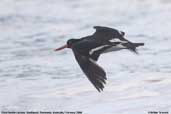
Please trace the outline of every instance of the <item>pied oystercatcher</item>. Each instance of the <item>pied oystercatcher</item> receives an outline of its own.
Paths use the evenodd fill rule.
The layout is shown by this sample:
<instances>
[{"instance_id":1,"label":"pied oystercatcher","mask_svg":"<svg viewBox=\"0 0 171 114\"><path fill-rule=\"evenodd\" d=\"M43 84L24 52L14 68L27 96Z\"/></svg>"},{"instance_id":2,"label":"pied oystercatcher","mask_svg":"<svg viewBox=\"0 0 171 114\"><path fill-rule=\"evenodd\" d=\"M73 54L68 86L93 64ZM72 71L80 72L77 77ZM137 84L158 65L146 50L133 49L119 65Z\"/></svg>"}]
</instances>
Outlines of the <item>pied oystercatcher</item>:
<instances>
[{"instance_id":1,"label":"pied oystercatcher","mask_svg":"<svg viewBox=\"0 0 171 114\"><path fill-rule=\"evenodd\" d=\"M91 82L99 92L103 90L104 86L105 83L106 85L106 74L102 67L99 66L96 62L98 59L100 55L100 54L113 51L117 51L123 49L127 49L133 52L137 53L136 48L136 47L145 45L143 44L145 43L135 43L131 42L124 38L125 33L112 28L99 26L95 26L94 28L96 29L95 33L89 36L84 37L80 39L69 39L67 42L67 44L59 48L55 49L56 52L65 48L71 48L73 52L78 63L82 70Z\"/></svg>"}]
</instances>

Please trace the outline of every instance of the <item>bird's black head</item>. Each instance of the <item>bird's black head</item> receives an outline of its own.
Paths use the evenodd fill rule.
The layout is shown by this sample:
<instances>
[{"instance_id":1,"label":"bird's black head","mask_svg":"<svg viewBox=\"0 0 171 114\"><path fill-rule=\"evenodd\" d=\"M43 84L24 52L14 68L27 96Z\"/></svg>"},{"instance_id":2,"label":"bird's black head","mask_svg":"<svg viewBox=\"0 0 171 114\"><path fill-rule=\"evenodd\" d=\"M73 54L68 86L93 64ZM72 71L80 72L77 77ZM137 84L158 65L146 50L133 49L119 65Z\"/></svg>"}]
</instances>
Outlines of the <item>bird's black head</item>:
<instances>
[{"instance_id":1,"label":"bird's black head","mask_svg":"<svg viewBox=\"0 0 171 114\"><path fill-rule=\"evenodd\" d=\"M61 49L67 48L71 48L73 44L74 44L80 40L78 39L69 39L67 42L67 44L56 49L54 50L56 51L63 50Z\"/></svg>"},{"instance_id":2,"label":"bird's black head","mask_svg":"<svg viewBox=\"0 0 171 114\"><path fill-rule=\"evenodd\" d=\"M74 44L80 40L78 39L69 39L67 42L68 48L71 48L73 44Z\"/></svg>"}]
</instances>

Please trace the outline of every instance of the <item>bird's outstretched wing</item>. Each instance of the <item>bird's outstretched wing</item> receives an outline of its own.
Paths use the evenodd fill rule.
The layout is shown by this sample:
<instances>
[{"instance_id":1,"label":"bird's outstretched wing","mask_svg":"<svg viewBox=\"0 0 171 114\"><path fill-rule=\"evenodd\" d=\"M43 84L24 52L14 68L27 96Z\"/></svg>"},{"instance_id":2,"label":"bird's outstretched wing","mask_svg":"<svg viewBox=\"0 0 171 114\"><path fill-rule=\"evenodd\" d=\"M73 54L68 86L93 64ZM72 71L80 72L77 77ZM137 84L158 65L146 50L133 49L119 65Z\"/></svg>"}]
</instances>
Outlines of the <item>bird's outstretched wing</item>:
<instances>
[{"instance_id":1,"label":"bird's outstretched wing","mask_svg":"<svg viewBox=\"0 0 171 114\"><path fill-rule=\"evenodd\" d=\"M93 38L97 40L102 42L111 40L112 39L117 38L124 41L127 40L122 37L126 34L123 32L112 28L99 26L94 26L94 27L96 30L94 34L93 33Z\"/></svg>"},{"instance_id":2,"label":"bird's outstretched wing","mask_svg":"<svg viewBox=\"0 0 171 114\"><path fill-rule=\"evenodd\" d=\"M138 54L136 50L137 45L136 47L135 43L133 43L130 41L124 38L125 33L123 32L112 28L99 26L98 26L93 27L97 30L96 31L93 35L93 38L97 41L104 42L108 41L115 44L115 43L120 42L120 44L124 46L126 48ZM118 39L120 41L114 41Z\"/></svg>"},{"instance_id":3,"label":"bird's outstretched wing","mask_svg":"<svg viewBox=\"0 0 171 114\"><path fill-rule=\"evenodd\" d=\"M82 70L94 86L99 92L103 90L105 82L107 78L106 79L106 74L104 70L97 64L96 63L95 61L90 58L79 53L76 49L72 49L74 53L76 59L78 63Z\"/></svg>"}]
</instances>

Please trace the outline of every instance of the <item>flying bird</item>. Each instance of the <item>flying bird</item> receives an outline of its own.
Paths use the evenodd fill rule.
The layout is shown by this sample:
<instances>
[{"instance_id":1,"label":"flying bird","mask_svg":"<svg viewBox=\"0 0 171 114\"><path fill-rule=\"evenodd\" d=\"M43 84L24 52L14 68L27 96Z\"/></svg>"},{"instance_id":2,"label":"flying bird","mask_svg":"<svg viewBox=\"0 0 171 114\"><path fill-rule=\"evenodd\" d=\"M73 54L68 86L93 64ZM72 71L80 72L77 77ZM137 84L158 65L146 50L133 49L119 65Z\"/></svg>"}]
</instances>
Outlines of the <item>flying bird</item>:
<instances>
[{"instance_id":1,"label":"flying bird","mask_svg":"<svg viewBox=\"0 0 171 114\"><path fill-rule=\"evenodd\" d=\"M103 91L104 87L104 84L106 84L106 79L107 81L106 74L106 73L103 68L96 63L98 59L101 54L113 51L119 51L117 50L127 49L137 54L138 54L136 49L138 46L142 46L145 44L143 43L134 43L124 38L125 32L120 31L113 28L106 27L100 26L94 26L94 29L97 31L91 35L78 39L69 39L65 45L59 48L55 49L56 52L65 48L71 48L79 65L84 73L90 81L99 92Z\"/></svg>"}]
</instances>

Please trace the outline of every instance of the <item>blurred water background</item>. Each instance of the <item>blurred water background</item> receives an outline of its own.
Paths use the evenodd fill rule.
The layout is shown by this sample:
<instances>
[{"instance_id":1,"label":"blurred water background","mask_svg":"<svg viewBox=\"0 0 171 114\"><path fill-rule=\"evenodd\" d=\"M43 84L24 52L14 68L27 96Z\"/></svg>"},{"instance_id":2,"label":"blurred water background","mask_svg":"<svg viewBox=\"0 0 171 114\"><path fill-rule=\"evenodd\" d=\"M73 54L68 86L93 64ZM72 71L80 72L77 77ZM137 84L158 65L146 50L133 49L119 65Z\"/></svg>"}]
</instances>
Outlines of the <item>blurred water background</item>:
<instances>
[{"instance_id":1,"label":"blurred water background","mask_svg":"<svg viewBox=\"0 0 171 114\"><path fill-rule=\"evenodd\" d=\"M171 0L1 0L0 3L0 111L26 111L30 110L45 111L81 111L85 114L138 114L146 114L150 111L171 111L171 36ZM85 76L77 64L71 50L67 49L57 53L52 50L66 43L69 38L78 38L92 34L96 25L107 26L115 28L124 31L128 40L135 42L144 42L146 46L138 48L140 55L136 55L126 50L106 54L102 55L98 63L104 68L107 73L108 81L103 93L98 93Z\"/></svg>"}]
</instances>

